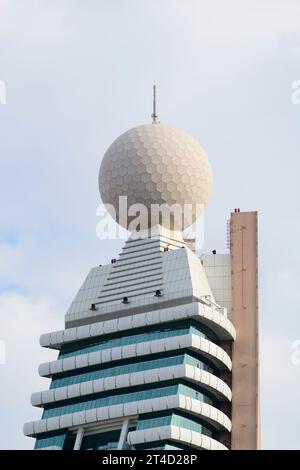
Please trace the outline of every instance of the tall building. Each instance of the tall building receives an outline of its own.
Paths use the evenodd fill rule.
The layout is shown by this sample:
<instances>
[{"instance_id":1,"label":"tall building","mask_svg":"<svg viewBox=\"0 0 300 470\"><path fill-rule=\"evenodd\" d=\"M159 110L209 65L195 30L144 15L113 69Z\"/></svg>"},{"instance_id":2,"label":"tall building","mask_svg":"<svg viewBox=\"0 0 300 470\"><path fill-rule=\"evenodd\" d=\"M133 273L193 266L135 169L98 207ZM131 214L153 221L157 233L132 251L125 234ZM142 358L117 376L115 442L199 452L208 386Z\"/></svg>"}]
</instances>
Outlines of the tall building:
<instances>
[{"instance_id":1,"label":"tall building","mask_svg":"<svg viewBox=\"0 0 300 470\"><path fill-rule=\"evenodd\" d=\"M231 215L228 229L229 254L200 254L195 252L192 242L182 239L182 230L192 222L184 213L178 226L174 213L167 228L161 215L157 224L147 215L146 224L140 232L133 230L121 253L108 264L92 268L65 316L65 329L41 335L40 346L59 350L57 360L41 364L38 371L41 376L51 378L50 389L32 394L32 405L43 409L42 419L24 424L24 434L36 438L35 449L258 449L259 431L257 258L257 216L255 212L241 212L237 208ZM131 212L126 220L120 208L120 196L127 196L128 207L141 202L149 210L153 204L192 205L189 215L193 222L200 213L196 205L206 206L211 188L211 168L204 151L194 139L181 130L158 123L154 107L152 123L129 130L120 136L106 152L100 168L99 183L102 199L112 216L127 229L135 221Z\"/></svg>"}]
</instances>

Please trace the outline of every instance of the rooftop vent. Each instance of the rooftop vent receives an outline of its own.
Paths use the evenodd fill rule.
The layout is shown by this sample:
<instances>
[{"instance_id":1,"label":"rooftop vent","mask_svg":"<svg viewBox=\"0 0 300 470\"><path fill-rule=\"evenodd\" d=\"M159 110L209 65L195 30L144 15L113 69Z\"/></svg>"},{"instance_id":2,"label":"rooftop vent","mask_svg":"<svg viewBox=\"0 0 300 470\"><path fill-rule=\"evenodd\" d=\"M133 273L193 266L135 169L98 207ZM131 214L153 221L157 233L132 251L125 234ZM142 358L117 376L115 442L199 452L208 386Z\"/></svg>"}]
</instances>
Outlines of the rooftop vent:
<instances>
[{"instance_id":1,"label":"rooftop vent","mask_svg":"<svg viewBox=\"0 0 300 470\"><path fill-rule=\"evenodd\" d=\"M161 297L162 295L162 294L161 290L156 290L155 293L156 298L157 297Z\"/></svg>"},{"instance_id":2,"label":"rooftop vent","mask_svg":"<svg viewBox=\"0 0 300 470\"><path fill-rule=\"evenodd\" d=\"M126 297L123 297L122 303L126 304L130 303L128 297L124 296Z\"/></svg>"}]
</instances>

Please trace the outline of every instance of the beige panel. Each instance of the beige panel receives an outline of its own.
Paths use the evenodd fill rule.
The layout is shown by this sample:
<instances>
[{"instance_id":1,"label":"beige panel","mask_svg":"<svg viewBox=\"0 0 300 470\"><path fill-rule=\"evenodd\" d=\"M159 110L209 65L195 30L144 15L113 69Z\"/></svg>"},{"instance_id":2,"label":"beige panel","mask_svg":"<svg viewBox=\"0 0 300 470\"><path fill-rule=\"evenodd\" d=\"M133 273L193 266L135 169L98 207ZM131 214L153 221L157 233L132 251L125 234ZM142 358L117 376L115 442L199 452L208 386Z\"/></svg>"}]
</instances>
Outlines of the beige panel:
<instances>
[{"instance_id":1,"label":"beige panel","mask_svg":"<svg viewBox=\"0 0 300 470\"><path fill-rule=\"evenodd\" d=\"M196 239L194 238L184 238L184 241L189 249L195 253L196 249Z\"/></svg>"},{"instance_id":2,"label":"beige panel","mask_svg":"<svg viewBox=\"0 0 300 470\"><path fill-rule=\"evenodd\" d=\"M232 390L233 394L232 407L232 449L257 449L259 445L259 393L258 356L258 300L257 277L257 212L237 212L231 214L230 226L232 271L232 320L236 329L237 337L233 345Z\"/></svg>"}]
</instances>

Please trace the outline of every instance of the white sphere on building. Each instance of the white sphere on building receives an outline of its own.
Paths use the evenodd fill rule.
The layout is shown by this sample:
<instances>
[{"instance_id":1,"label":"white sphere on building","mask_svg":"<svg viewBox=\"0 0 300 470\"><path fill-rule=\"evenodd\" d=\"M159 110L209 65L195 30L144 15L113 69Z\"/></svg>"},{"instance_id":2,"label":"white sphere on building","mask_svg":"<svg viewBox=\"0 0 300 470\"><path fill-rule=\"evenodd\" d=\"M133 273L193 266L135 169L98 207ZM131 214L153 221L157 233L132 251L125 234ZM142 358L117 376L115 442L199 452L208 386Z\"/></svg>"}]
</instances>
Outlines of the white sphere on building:
<instances>
[{"instance_id":1,"label":"white sphere on building","mask_svg":"<svg viewBox=\"0 0 300 470\"><path fill-rule=\"evenodd\" d=\"M177 203L183 210L185 205L192 207L192 217L184 215L181 226L175 228L182 230L193 223L207 204L211 192L212 180L212 173L210 164L204 151L198 142L183 130L167 125L159 123L152 123L133 128L124 133L113 142L106 152L102 161L99 174L99 187L102 200L105 205L111 205L116 209L116 214L107 206L108 210L118 223L127 228L133 217L128 217L127 223L120 219L119 206L120 196L127 196L128 208L134 204L143 204L150 213L152 205L166 204L170 207ZM149 216L148 227L153 223Z\"/></svg>"}]
</instances>

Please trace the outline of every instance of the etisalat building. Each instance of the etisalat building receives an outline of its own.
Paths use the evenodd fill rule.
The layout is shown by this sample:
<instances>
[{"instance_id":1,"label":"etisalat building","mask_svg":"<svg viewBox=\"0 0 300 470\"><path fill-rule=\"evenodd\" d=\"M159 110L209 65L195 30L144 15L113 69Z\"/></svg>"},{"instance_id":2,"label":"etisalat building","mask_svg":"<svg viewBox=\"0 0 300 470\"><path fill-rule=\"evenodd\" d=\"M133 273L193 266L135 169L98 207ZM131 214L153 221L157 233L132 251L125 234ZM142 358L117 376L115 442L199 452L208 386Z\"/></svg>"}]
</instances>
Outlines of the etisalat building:
<instances>
[{"instance_id":1,"label":"etisalat building","mask_svg":"<svg viewBox=\"0 0 300 470\"><path fill-rule=\"evenodd\" d=\"M152 123L130 129L115 140L104 155L99 174L99 186L102 200L117 222L124 225L119 214L119 196L127 196L128 207L141 203L150 211L151 205L192 205L192 221L181 216L181 227L176 225L174 216L170 216L171 225L166 228L162 216L154 226L149 217L143 230L132 232L119 255L106 265L93 267L90 271L65 316L65 329L44 334L40 338L41 347L58 350L58 359L39 365L39 375L51 379L50 389L32 393L31 404L43 410L41 419L24 424L24 435L35 438L35 449L63 450L164 449L200 450L257 449L259 445L258 306L257 253L257 213L233 210L228 225L228 253L196 254L193 240L183 240L182 231L197 218L197 207L206 205L211 191L212 177L210 164L200 144L184 131L158 122L154 107Z\"/></svg>"}]
</instances>

